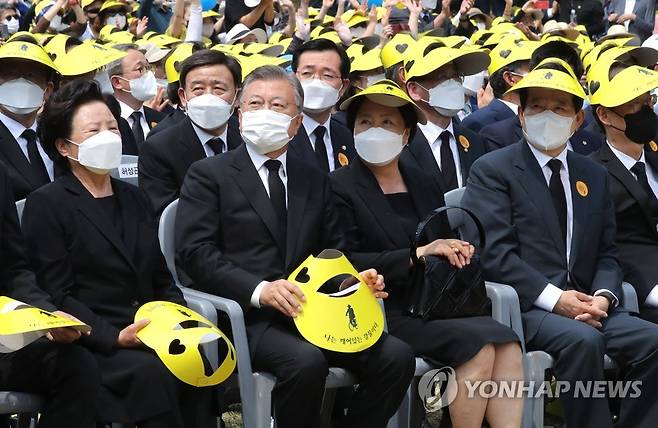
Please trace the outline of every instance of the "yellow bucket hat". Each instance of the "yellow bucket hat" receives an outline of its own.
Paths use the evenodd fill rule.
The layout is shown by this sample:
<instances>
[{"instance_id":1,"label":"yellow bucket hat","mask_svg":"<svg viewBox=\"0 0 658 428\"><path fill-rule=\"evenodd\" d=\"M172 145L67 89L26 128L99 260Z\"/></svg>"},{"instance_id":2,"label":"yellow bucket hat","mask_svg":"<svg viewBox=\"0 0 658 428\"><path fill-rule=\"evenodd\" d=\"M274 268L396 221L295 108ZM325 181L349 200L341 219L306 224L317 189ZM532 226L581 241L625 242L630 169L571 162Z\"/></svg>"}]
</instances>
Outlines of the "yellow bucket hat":
<instances>
[{"instance_id":1,"label":"yellow bucket hat","mask_svg":"<svg viewBox=\"0 0 658 428\"><path fill-rule=\"evenodd\" d=\"M426 115L396 83L390 80L383 79L366 88L362 91L342 102L340 106L340 110L347 110L352 103L361 97L365 97L373 102L390 107L398 108L408 104L412 106L416 114L417 121L422 124L427 123Z\"/></svg>"},{"instance_id":2,"label":"yellow bucket hat","mask_svg":"<svg viewBox=\"0 0 658 428\"><path fill-rule=\"evenodd\" d=\"M544 88L562 91L576 96L584 100L588 98L585 92L570 66L564 61L558 58L547 58L542 61L515 85L507 92L511 92L526 88ZM546 66L550 64L559 64L564 70L557 70Z\"/></svg>"}]
</instances>

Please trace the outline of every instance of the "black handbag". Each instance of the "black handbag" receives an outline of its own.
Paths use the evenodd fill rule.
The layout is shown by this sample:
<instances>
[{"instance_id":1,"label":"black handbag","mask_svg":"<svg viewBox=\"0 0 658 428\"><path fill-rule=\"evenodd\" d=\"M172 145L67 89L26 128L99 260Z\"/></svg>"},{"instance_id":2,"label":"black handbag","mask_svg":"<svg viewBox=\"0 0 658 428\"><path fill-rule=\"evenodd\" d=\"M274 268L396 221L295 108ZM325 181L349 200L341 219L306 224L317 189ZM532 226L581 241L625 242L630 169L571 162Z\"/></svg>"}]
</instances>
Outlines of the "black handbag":
<instances>
[{"instance_id":1,"label":"black handbag","mask_svg":"<svg viewBox=\"0 0 658 428\"><path fill-rule=\"evenodd\" d=\"M428 321L438 319L460 318L487 315L491 315L491 303L486 293L485 283L480 265L478 252L484 248L485 242L485 235L484 230L478 218L470 211L460 207L447 206L436 209L422 221L418 225L414 240L411 246L411 258L413 262L411 280L408 297L408 312L413 316ZM429 222L442 213L451 209L459 209L469 215L478 229L480 242L470 264L460 269L453 267L445 257L431 256L417 257L416 250Z\"/></svg>"}]
</instances>

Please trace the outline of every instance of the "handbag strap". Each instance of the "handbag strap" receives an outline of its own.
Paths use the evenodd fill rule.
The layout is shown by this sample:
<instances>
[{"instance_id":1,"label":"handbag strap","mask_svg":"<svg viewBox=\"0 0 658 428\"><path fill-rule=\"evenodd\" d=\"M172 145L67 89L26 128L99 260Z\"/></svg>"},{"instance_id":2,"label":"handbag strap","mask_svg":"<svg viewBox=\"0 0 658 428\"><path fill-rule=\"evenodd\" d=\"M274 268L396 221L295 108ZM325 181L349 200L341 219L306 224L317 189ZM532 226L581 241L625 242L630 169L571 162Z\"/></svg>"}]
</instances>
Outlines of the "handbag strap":
<instances>
[{"instance_id":1,"label":"handbag strap","mask_svg":"<svg viewBox=\"0 0 658 428\"><path fill-rule=\"evenodd\" d=\"M475 214L469 210L458 206L443 206L445 207L438 208L434 210L419 223L410 249L412 261L416 264L418 260L416 253L417 248L425 228L431 220L432 220L438 215L449 210L456 209L463 211L470 216L477 228L479 235L479 247L480 249L484 248L486 241L486 235L483 226Z\"/></svg>"}]
</instances>

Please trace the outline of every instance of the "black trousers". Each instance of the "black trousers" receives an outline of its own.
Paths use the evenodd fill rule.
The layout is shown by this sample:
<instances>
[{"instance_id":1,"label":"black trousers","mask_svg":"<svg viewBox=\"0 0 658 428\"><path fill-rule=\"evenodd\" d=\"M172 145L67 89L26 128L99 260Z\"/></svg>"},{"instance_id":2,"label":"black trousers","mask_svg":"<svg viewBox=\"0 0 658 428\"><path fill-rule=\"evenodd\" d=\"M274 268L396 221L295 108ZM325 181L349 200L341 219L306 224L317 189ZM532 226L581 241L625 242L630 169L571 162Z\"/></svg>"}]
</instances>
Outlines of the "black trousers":
<instances>
[{"instance_id":1,"label":"black trousers","mask_svg":"<svg viewBox=\"0 0 658 428\"><path fill-rule=\"evenodd\" d=\"M641 381L639 396L622 398L621 403L618 427L627 428L655 427L658 419L658 345L658 325L631 315L626 310L614 310L603 320L601 329L594 328L582 322L538 309L533 309L523 314L524 326L530 321L534 325L539 324L539 328L532 336L528 336L527 350L544 350L555 358L553 370L557 379L561 381L571 381L571 391L559 395L564 412L566 427L594 427L598 428L613 427L607 397L593 398L583 398L581 389L578 397L575 393L575 381L605 381L603 359L606 353L621 366L623 375L621 381ZM628 388L632 394L634 388Z\"/></svg>"},{"instance_id":2,"label":"black trousers","mask_svg":"<svg viewBox=\"0 0 658 428\"><path fill-rule=\"evenodd\" d=\"M54 344L43 338L15 352L7 354L0 354L0 389L40 394L45 397L45 404L39 423L39 428L91 428L95 426L96 403L100 385L100 374L94 357L83 347L73 344Z\"/></svg>"},{"instance_id":3,"label":"black trousers","mask_svg":"<svg viewBox=\"0 0 658 428\"><path fill-rule=\"evenodd\" d=\"M415 358L413 350L401 340L384 333L378 342L367 350L357 353L337 353L318 348L301 337L291 322L275 320L264 333L254 353L253 370L271 372L278 378L273 393L273 406L278 428L317 427L326 377L330 366L346 368L357 376L359 385L353 396L345 419L336 426L365 428L385 427L390 417L394 415L402 400L415 371Z\"/></svg>"}]
</instances>

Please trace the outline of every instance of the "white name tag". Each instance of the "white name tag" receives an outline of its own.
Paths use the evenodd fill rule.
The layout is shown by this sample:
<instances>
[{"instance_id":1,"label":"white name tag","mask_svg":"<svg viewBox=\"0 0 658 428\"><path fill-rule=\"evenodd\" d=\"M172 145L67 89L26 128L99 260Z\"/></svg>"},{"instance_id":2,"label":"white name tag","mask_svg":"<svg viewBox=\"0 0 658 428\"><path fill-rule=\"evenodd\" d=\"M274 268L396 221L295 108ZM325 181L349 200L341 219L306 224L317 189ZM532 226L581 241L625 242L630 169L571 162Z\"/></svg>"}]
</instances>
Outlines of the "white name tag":
<instances>
[{"instance_id":1,"label":"white name tag","mask_svg":"<svg viewBox=\"0 0 658 428\"><path fill-rule=\"evenodd\" d=\"M131 163L129 164L121 164L118 169L119 174L119 178L137 178L138 176L138 164L136 163Z\"/></svg>"}]
</instances>

